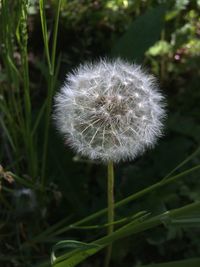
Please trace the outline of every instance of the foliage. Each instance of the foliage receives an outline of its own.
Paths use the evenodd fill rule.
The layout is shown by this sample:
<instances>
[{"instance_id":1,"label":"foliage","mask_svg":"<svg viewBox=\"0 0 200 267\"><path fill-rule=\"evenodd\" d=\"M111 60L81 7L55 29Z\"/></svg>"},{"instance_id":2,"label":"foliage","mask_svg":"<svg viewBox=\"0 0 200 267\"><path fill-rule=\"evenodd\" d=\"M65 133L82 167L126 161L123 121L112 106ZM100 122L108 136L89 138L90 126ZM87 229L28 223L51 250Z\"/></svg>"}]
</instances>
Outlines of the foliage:
<instances>
[{"instance_id":1,"label":"foliage","mask_svg":"<svg viewBox=\"0 0 200 267\"><path fill-rule=\"evenodd\" d=\"M67 266L65 262L70 262L71 266L92 254L96 254L79 265L84 266L101 266L102 249L110 242L114 242L112 261L114 267L129 266L169 267L174 266L198 266L200 254L199 221L199 191L200 187L199 174L200 154L199 143L200 129L199 56L200 52L199 27L200 1L185 1L148 0L142 1L118 0L94 1L90 0L50 1L2 0L0 10L0 36L1 40L0 61L0 131L1 142L0 161L2 165L0 169L0 229L1 241L0 264L6 267L17 266L50 266L50 251L54 245L53 260L56 266ZM158 77L168 99L168 116L165 136L156 148L133 162L116 165L116 231L110 236L105 236L106 217L105 185L105 167L85 160L73 154L68 148L64 147L51 122L52 97L64 78L65 73L80 62L104 56L112 57L118 55L142 63Z\"/></svg>"}]
</instances>

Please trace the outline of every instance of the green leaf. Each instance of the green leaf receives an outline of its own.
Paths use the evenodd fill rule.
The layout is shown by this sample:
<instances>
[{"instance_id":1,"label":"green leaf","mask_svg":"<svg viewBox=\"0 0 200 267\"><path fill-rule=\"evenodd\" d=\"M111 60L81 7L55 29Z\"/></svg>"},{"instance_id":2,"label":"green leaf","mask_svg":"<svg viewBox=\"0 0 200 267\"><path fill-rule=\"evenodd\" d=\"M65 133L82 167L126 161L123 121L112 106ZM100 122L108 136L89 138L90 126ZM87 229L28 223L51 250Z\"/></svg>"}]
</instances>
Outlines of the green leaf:
<instances>
[{"instance_id":1,"label":"green leaf","mask_svg":"<svg viewBox=\"0 0 200 267\"><path fill-rule=\"evenodd\" d=\"M150 9L143 15L139 17L128 27L127 31L119 40L114 47L112 53L113 56L119 56L128 60L133 61L133 60L142 61L144 55L148 48L152 46L159 39L160 35L163 25L165 10L165 6L160 4L157 8Z\"/></svg>"},{"instance_id":2,"label":"green leaf","mask_svg":"<svg viewBox=\"0 0 200 267\"><path fill-rule=\"evenodd\" d=\"M194 167L186 170L178 174L171 177L167 177L170 175L167 175L166 179L164 179L148 187L143 189L138 192L131 195L115 203L115 209L122 207L136 199L140 198L151 192L164 186L172 183L175 182L181 178L194 172L200 169L200 165L198 165ZM32 239L31 238L31 243L39 242L46 239L50 237L54 237L69 231L75 227L80 226L88 222L98 218L102 216L106 213L107 209L105 208L86 217L69 225L63 226L65 220L62 221L58 223L58 225L51 226L47 232L47 230L45 231L41 234ZM180 167L180 164L182 166L187 162L193 157L192 153L190 157L187 161L185 161L178 165L175 169L170 172L171 174ZM24 246L31 245L27 242L22 245ZM72 225L73 227L70 226Z\"/></svg>"},{"instance_id":3,"label":"green leaf","mask_svg":"<svg viewBox=\"0 0 200 267\"><path fill-rule=\"evenodd\" d=\"M177 261L174 261L165 263L153 264L147 265L143 265L140 267L199 267L200 265L200 258L196 258L192 259L189 259Z\"/></svg>"},{"instance_id":4,"label":"green leaf","mask_svg":"<svg viewBox=\"0 0 200 267\"><path fill-rule=\"evenodd\" d=\"M9 130L5 124L3 120L3 119L0 118L0 124L2 128L4 131L4 133L8 140L14 152L15 151L16 153L16 148L12 137L9 131Z\"/></svg>"},{"instance_id":5,"label":"green leaf","mask_svg":"<svg viewBox=\"0 0 200 267\"><path fill-rule=\"evenodd\" d=\"M197 216L193 217L181 217L176 219L172 219L171 222L171 223L173 226L188 227L200 227L200 220L199 213Z\"/></svg>"},{"instance_id":6,"label":"green leaf","mask_svg":"<svg viewBox=\"0 0 200 267\"><path fill-rule=\"evenodd\" d=\"M171 50L172 47L171 44L166 41L162 40L161 40L157 42L151 47L150 47L148 51L147 50L147 55L152 56L157 56L164 55L168 54Z\"/></svg>"},{"instance_id":7,"label":"green leaf","mask_svg":"<svg viewBox=\"0 0 200 267\"><path fill-rule=\"evenodd\" d=\"M87 258L92 255L96 253L107 246L115 241L126 237L135 234L139 233L157 226L162 224L169 225L171 221L184 216L194 216L199 210L200 206L200 202L196 202L185 206L181 208L175 209L150 218L151 219L146 219L146 217L140 218L132 222L128 223L111 234L103 237L89 244L76 241L71 241L73 240L59 242L53 249L52 259L53 261L53 266L58 267L73 267L80 263ZM55 258L55 254L56 248L59 249L63 246L70 246L75 248L75 249L59 257Z\"/></svg>"},{"instance_id":8,"label":"green leaf","mask_svg":"<svg viewBox=\"0 0 200 267\"><path fill-rule=\"evenodd\" d=\"M128 217L124 217L118 220L113 221L113 223L108 223L97 225L92 225L77 226L72 224L71 223L70 228L77 229L82 229L82 230L86 229L90 229L90 230L92 229L105 228L109 226L109 225L113 225L118 226L119 224L123 224L131 221L133 222L134 220L138 220L139 218L143 218L148 216L151 214L146 211L141 211L133 215Z\"/></svg>"},{"instance_id":9,"label":"green leaf","mask_svg":"<svg viewBox=\"0 0 200 267\"><path fill-rule=\"evenodd\" d=\"M89 256L94 254L99 251L102 247L100 245L92 243L89 244L73 240L64 240L66 241L61 241L56 244L53 248L51 256L51 262L53 266L60 267L65 266L72 267L74 266ZM70 252L66 253L60 257L56 257L55 254L58 250L65 249L67 248L70 249L75 249Z\"/></svg>"}]
</instances>

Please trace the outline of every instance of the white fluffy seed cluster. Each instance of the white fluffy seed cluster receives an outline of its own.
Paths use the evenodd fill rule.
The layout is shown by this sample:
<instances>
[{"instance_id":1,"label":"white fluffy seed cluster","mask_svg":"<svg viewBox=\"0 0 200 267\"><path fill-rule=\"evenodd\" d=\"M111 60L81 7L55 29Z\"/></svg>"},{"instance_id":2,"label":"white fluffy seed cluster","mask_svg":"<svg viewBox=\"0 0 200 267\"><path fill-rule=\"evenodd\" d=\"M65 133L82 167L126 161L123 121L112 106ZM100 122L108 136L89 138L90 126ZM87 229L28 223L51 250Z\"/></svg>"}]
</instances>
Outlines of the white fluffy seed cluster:
<instances>
[{"instance_id":1,"label":"white fluffy seed cluster","mask_svg":"<svg viewBox=\"0 0 200 267\"><path fill-rule=\"evenodd\" d=\"M66 142L77 152L91 159L96 159L104 162L111 161L118 162L122 160L133 159L139 154L143 153L145 149L154 145L157 137L161 136L163 125L162 121L165 116L164 103L164 98L159 91L154 77L145 73L140 66L127 63L119 59L114 61L102 60L96 63L82 65L71 74L68 75L65 83L61 90L55 97L54 119L58 128L64 135Z\"/></svg>"}]
</instances>

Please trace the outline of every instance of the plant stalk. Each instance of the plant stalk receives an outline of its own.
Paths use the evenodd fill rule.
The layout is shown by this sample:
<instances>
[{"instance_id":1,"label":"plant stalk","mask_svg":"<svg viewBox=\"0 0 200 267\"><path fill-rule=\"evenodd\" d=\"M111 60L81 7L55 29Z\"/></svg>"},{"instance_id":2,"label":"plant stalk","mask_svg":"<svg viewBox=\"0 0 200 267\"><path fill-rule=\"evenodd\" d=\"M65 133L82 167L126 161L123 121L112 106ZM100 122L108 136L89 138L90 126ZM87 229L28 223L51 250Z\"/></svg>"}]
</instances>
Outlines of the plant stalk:
<instances>
[{"instance_id":1,"label":"plant stalk","mask_svg":"<svg viewBox=\"0 0 200 267\"><path fill-rule=\"evenodd\" d=\"M114 170L113 163L114 162L110 161L108 163L108 168L107 193L108 211L108 222L107 235L109 235L113 233L114 229L114 223L113 225L114 219ZM112 250L112 244L110 244L107 248L104 267L108 267L110 262Z\"/></svg>"},{"instance_id":2,"label":"plant stalk","mask_svg":"<svg viewBox=\"0 0 200 267\"><path fill-rule=\"evenodd\" d=\"M56 77L55 72L56 52L57 40L58 30L59 18L61 6L61 1L63 0L58 0L57 3L55 18L54 24L53 37L53 42L51 56L50 58L49 42L47 27L47 22L46 20L44 0L40 0L40 13L42 29L44 45L45 47L45 51L48 65L49 77L48 88L47 103L45 115L46 121L45 119L44 134L43 154L42 157L41 178L41 184L43 189L44 189L45 183L45 175L47 160L47 153L49 137L50 116L51 112L53 95L54 94L55 80Z\"/></svg>"}]
</instances>

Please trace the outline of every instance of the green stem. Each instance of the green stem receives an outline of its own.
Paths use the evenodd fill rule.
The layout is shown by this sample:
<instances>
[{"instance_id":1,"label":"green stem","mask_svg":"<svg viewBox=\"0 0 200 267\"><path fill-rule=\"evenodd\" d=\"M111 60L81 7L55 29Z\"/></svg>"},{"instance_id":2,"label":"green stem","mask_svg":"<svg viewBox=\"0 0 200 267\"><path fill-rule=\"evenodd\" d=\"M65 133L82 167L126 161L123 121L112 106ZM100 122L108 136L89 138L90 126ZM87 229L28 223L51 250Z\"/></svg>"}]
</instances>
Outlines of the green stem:
<instances>
[{"instance_id":1,"label":"green stem","mask_svg":"<svg viewBox=\"0 0 200 267\"><path fill-rule=\"evenodd\" d=\"M44 45L46 56L48 67L49 71L51 68L51 63L49 49L49 45L48 43L49 39L47 27L46 18L45 9L45 5L44 0L40 0L39 2L39 6L41 22L42 30Z\"/></svg>"},{"instance_id":2,"label":"green stem","mask_svg":"<svg viewBox=\"0 0 200 267\"><path fill-rule=\"evenodd\" d=\"M46 121L44 128L44 137L43 152L42 159L41 176L41 180L42 188L44 188L45 180L46 163L47 159L47 152L49 136L50 116L51 112L53 95L54 91L55 81L55 72L56 50L57 40L58 30L58 26L61 3L62 0L58 0L56 10L56 11L53 34L53 42L51 58L50 57L47 29L46 19L44 5L44 1L40 0L40 12L42 28L44 42L46 55L48 64L49 78L48 88L47 103L46 113L45 119L46 117L45 123Z\"/></svg>"},{"instance_id":3,"label":"green stem","mask_svg":"<svg viewBox=\"0 0 200 267\"><path fill-rule=\"evenodd\" d=\"M199 210L200 206L200 201L198 201L180 208L175 209L167 211L159 215L153 217L147 220L142 221L137 223L131 222L122 227L114 232L88 244L100 245L94 249L87 250L87 252L84 252L79 248L58 257L55 261L53 266L59 267L68 266L72 264L76 263L76 265L104 248L108 245L114 242L123 238L128 237L131 235L137 234L145 231L160 225L169 225L173 224L173 220L179 219L184 216L188 216L195 213Z\"/></svg>"},{"instance_id":4,"label":"green stem","mask_svg":"<svg viewBox=\"0 0 200 267\"><path fill-rule=\"evenodd\" d=\"M165 225L167 222L170 226L171 220L180 218L182 216L187 216L187 213L194 212L198 209L200 208L200 201L197 201L179 208L173 209L153 217L140 223L136 224L135 224L131 222L120 228L113 233L109 236L108 235L101 238L95 241L96 244L105 246L119 239L124 238L128 236L142 232L157 226L160 225Z\"/></svg>"},{"instance_id":5,"label":"green stem","mask_svg":"<svg viewBox=\"0 0 200 267\"><path fill-rule=\"evenodd\" d=\"M114 229L114 224L113 226L114 218L114 172L113 163L114 162L110 161L108 163L108 179L107 192L108 210L108 223L107 234L109 235L113 233ZM110 262L112 250L112 242L107 248L104 267L108 267Z\"/></svg>"},{"instance_id":6,"label":"green stem","mask_svg":"<svg viewBox=\"0 0 200 267\"><path fill-rule=\"evenodd\" d=\"M142 197L147 194L159 188L177 181L178 180L183 177L200 169L200 164L187 170L181 173L160 181L155 184L152 185L147 188L145 188L115 203L114 208L119 208L131 202L132 201ZM49 236L54 237L67 232L71 230L71 224L64 227L60 229L58 229L60 226L60 221L58 224L54 225L51 229L51 233L49 233L49 229L45 231L30 241L33 243L35 242L39 242L45 237L43 237L45 234ZM86 217L80 220L73 223L73 227L78 226L98 218L105 214L107 212L107 208L105 208ZM52 231L55 230L55 232ZM28 244L23 244L26 245Z\"/></svg>"},{"instance_id":7,"label":"green stem","mask_svg":"<svg viewBox=\"0 0 200 267\"><path fill-rule=\"evenodd\" d=\"M32 138L31 134L32 114L31 99L30 92L29 69L28 58L28 49L27 51L28 37L27 25L28 17L28 0L22 0L21 3L20 18L16 33L17 39L21 50L22 68L22 76L24 96L24 101L25 113L24 117L25 123L25 127L22 132L23 132L23 138L25 143L25 147L27 152L27 157L29 158L28 165L30 175L35 178L36 177L37 169L37 162L36 164L37 157L34 148L34 141Z\"/></svg>"}]
</instances>

